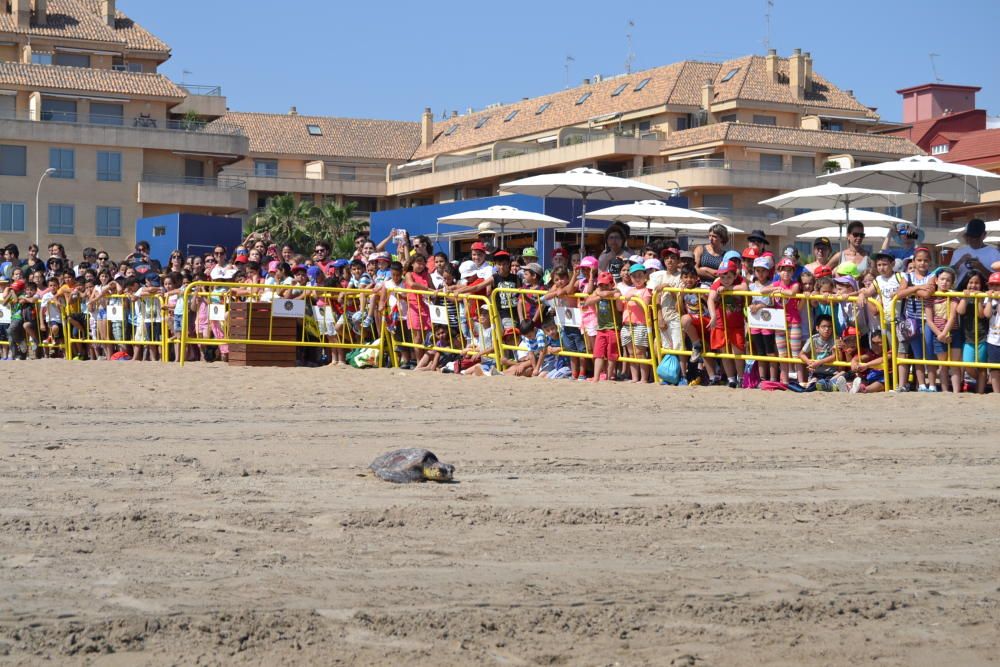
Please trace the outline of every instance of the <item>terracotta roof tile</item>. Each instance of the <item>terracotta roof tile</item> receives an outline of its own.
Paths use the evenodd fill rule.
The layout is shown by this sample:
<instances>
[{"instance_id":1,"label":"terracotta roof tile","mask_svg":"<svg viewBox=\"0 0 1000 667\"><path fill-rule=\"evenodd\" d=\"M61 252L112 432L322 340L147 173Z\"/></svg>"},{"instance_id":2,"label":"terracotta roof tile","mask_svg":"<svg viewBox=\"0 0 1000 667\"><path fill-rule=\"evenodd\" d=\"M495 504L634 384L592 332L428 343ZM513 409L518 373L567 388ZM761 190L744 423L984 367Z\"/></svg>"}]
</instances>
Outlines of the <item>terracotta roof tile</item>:
<instances>
[{"instance_id":1,"label":"terracotta roof tile","mask_svg":"<svg viewBox=\"0 0 1000 667\"><path fill-rule=\"evenodd\" d=\"M788 59L778 59L780 83L773 83L767 72L766 58L746 56L721 63L685 61L617 77L608 78L598 82L458 117L436 121L434 125L434 141L430 148L418 150L413 158L422 158L442 153L463 151L505 140L556 130L563 127L586 123L589 119L616 112L629 113L664 106L701 106L702 85L708 80L713 81L715 103L737 100L783 103L848 112L860 112L869 117L876 117L871 110L814 72L814 90L807 93L804 100L795 100L788 84ZM648 77L651 81L639 92L632 92L635 85ZM586 92L592 93L585 103L577 105L576 101ZM535 113L545 102L551 104L543 113ZM611 96L622 84L628 84L618 96ZM735 74L727 81L721 81L734 69ZM516 111L515 117L507 123L504 119Z\"/></svg>"},{"instance_id":2,"label":"terracotta roof tile","mask_svg":"<svg viewBox=\"0 0 1000 667\"><path fill-rule=\"evenodd\" d=\"M388 160L408 160L420 143L420 124L415 122L359 119L316 116L238 112L229 112L215 122L242 128L249 140L251 153L291 155L320 158L349 157ZM322 136L310 135L306 125L318 125Z\"/></svg>"},{"instance_id":3,"label":"terracotta roof tile","mask_svg":"<svg viewBox=\"0 0 1000 667\"><path fill-rule=\"evenodd\" d=\"M6 62L0 64L0 84L12 85L35 91L65 90L153 97L182 98L187 95L165 76L159 74L126 72L61 66L38 65Z\"/></svg>"},{"instance_id":4,"label":"terracotta roof tile","mask_svg":"<svg viewBox=\"0 0 1000 667\"><path fill-rule=\"evenodd\" d=\"M962 133L958 133L957 142L950 148L949 152L938 156L942 159L949 162L967 162L971 164L986 162L1000 162L1000 129L988 129L984 130Z\"/></svg>"},{"instance_id":5,"label":"terracotta roof tile","mask_svg":"<svg viewBox=\"0 0 1000 667\"><path fill-rule=\"evenodd\" d=\"M18 27L14 14L0 14L0 33L25 34L31 36L47 37L91 41L107 45L118 45L131 49L169 53L169 47L133 21L120 11L116 12L116 24L114 28L108 26L98 13L99 3L95 0L49 0L46 24L39 24L34 19L28 28Z\"/></svg>"},{"instance_id":6,"label":"terracotta roof tile","mask_svg":"<svg viewBox=\"0 0 1000 667\"><path fill-rule=\"evenodd\" d=\"M675 150L715 142L727 144L741 144L814 148L830 152L858 152L905 156L924 153L921 149L907 139L883 135L805 129L741 123L717 123L671 134L664 142L664 150Z\"/></svg>"}]
</instances>

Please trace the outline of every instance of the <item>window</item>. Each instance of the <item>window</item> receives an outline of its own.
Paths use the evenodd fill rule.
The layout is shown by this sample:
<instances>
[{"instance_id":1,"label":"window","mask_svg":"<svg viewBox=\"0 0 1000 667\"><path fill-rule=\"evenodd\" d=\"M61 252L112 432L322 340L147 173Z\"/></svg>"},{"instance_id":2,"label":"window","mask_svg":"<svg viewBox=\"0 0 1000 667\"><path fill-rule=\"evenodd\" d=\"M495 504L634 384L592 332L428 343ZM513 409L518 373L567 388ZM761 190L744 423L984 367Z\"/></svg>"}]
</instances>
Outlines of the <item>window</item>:
<instances>
[{"instance_id":1,"label":"window","mask_svg":"<svg viewBox=\"0 0 1000 667\"><path fill-rule=\"evenodd\" d=\"M52 178L69 179L75 178L75 151L72 149L50 148L50 167L56 170L52 175Z\"/></svg>"},{"instance_id":2,"label":"window","mask_svg":"<svg viewBox=\"0 0 1000 667\"><path fill-rule=\"evenodd\" d=\"M96 210L96 235L100 236L121 237L121 209L117 207L104 207L98 206Z\"/></svg>"},{"instance_id":3,"label":"window","mask_svg":"<svg viewBox=\"0 0 1000 667\"><path fill-rule=\"evenodd\" d=\"M520 110L516 109L512 111L504 118L504 122L509 122L515 118L519 112L519 111Z\"/></svg>"},{"instance_id":4,"label":"window","mask_svg":"<svg viewBox=\"0 0 1000 667\"><path fill-rule=\"evenodd\" d=\"M948 153L950 148L948 144L940 144L931 146L931 155L938 155Z\"/></svg>"},{"instance_id":5,"label":"window","mask_svg":"<svg viewBox=\"0 0 1000 667\"><path fill-rule=\"evenodd\" d=\"M551 104L551 102L546 102L541 105L538 108L535 113L537 115L541 114L549 108Z\"/></svg>"},{"instance_id":6,"label":"window","mask_svg":"<svg viewBox=\"0 0 1000 667\"><path fill-rule=\"evenodd\" d=\"M484 116L477 121L473 129L479 129L482 127L490 120L490 116Z\"/></svg>"},{"instance_id":7,"label":"window","mask_svg":"<svg viewBox=\"0 0 1000 667\"><path fill-rule=\"evenodd\" d=\"M72 100L49 98L43 98L42 103L42 112L41 117L43 121L70 122L77 122L77 103Z\"/></svg>"},{"instance_id":8,"label":"window","mask_svg":"<svg viewBox=\"0 0 1000 667\"><path fill-rule=\"evenodd\" d=\"M456 124L451 126L444 132L444 136L451 136L458 128L460 126Z\"/></svg>"},{"instance_id":9,"label":"window","mask_svg":"<svg viewBox=\"0 0 1000 667\"><path fill-rule=\"evenodd\" d=\"M903 212L903 206L890 206L885 208L885 214L896 217L901 219Z\"/></svg>"},{"instance_id":10,"label":"window","mask_svg":"<svg viewBox=\"0 0 1000 667\"><path fill-rule=\"evenodd\" d=\"M115 125L119 126L124 125L124 104L91 102L89 121L92 124L109 125Z\"/></svg>"},{"instance_id":11,"label":"window","mask_svg":"<svg viewBox=\"0 0 1000 667\"><path fill-rule=\"evenodd\" d=\"M616 97L620 95L628 85L627 82L619 85L611 94L612 97Z\"/></svg>"},{"instance_id":12,"label":"window","mask_svg":"<svg viewBox=\"0 0 1000 667\"><path fill-rule=\"evenodd\" d=\"M0 145L0 176L26 176L26 147L22 146Z\"/></svg>"},{"instance_id":13,"label":"window","mask_svg":"<svg viewBox=\"0 0 1000 667\"><path fill-rule=\"evenodd\" d=\"M645 88L652 79L647 77L642 80L637 84L633 90L633 92L639 92Z\"/></svg>"},{"instance_id":14,"label":"window","mask_svg":"<svg viewBox=\"0 0 1000 667\"><path fill-rule=\"evenodd\" d=\"M0 202L0 232L25 232L25 205L22 203L8 202Z\"/></svg>"},{"instance_id":15,"label":"window","mask_svg":"<svg viewBox=\"0 0 1000 667\"><path fill-rule=\"evenodd\" d=\"M72 235L74 232L74 207L71 205L57 204L49 204L48 211L48 234L67 234Z\"/></svg>"},{"instance_id":16,"label":"window","mask_svg":"<svg viewBox=\"0 0 1000 667\"><path fill-rule=\"evenodd\" d=\"M737 114L728 114L720 117L719 122L723 123L730 122L737 122Z\"/></svg>"},{"instance_id":17,"label":"window","mask_svg":"<svg viewBox=\"0 0 1000 667\"><path fill-rule=\"evenodd\" d=\"M765 115L756 115L756 113L753 117L753 123L759 125L767 125L776 126L777 124L775 116Z\"/></svg>"},{"instance_id":18,"label":"window","mask_svg":"<svg viewBox=\"0 0 1000 667\"><path fill-rule=\"evenodd\" d=\"M730 194L707 194L702 196L703 207L723 211L732 211L733 205L733 196Z\"/></svg>"},{"instance_id":19,"label":"window","mask_svg":"<svg viewBox=\"0 0 1000 667\"><path fill-rule=\"evenodd\" d=\"M792 171L796 173L815 173L816 169L814 158L809 156L792 156Z\"/></svg>"},{"instance_id":20,"label":"window","mask_svg":"<svg viewBox=\"0 0 1000 667\"><path fill-rule=\"evenodd\" d=\"M254 175L260 177L277 177L278 173L278 164L277 160L256 159L254 162Z\"/></svg>"},{"instance_id":21,"label":"window","mask_svg":"<svg viewBox=\"0 0 1000 667\"><path fill-rule=\"evenodd\" d=\"M761 171L783 171L783 158L781 155L761 154L759 163Z\"/></svg>"},{"instance_id":22,"label":"window","mask_svg":"<svg viewBox=\"0 0 1000 667\"><path fill-rule=\"evenodd\" d=\"M732 69L721 79L720 83L724 83L729 81L738 73L740 68L738 67Z\"/></svg>"},{"instance_id":23,"label":"window","mask_svg":"<svg viewBox=\"0 0 1000 667\"><path fill-rule=\"evenodd\" d=\"M683 116L676 119L676 125L675 123L676 130L680 131L685 130L689 128L689 120L687 116Z\"/></svg>"},{"instance_id":24,"label":"window","mask_svg":"<svg viewBox=\"0 0 1000 667\"><path fill-rule=\"evenodd\" d=\"M357 177L356 172L356 167L348 165L341 165L337 167L337 178L340 180L351 181L355 181Z\"/></svg>"},{"instance_id":25,"label":"window","mask_svg":"<svg viewBox=\"0 0 1000 667\"><path fill-rule=\"evenodd\" d=\"M53 59L55 65L68 66L72 67L87 68L91 68L91 59L89 55L84 54L61 52L57 52Z\"/></svg>"},{"instance_id":26,"label":"window","mask_svg":"<svg viewBox=\"0 0 1000 667\"><path fill-rule=\"evenodd\" d=\"M308 133L312 136L323 136L322 129L317 125L311 124L306 125Z\"/></svg>"},{"instance_id":27,"label":"window","mask_svg":"<svg viewBox=\"0 0 1000 667\"><path fill-rule=\"evenodd\" d=\"M592 93L588 91L584 93L576 100L575 105L581 105L588 100Z\"/></svg>"},{"instance_id":28,"label":"window","mask_svg":"<svg viewBox=\"0 0 1000 667\"><path fill-rule=\"evenodd\" d=\"M39 52L37 53L32 53L32 64L45 65L53 65L53 55L50 53L43 53Z\"/></svg>"},{"instance_id":29,"label":"window","mask_svg":"<svg viewBox=\"0 0 1000 667\"><path fill-rule=\"evenodd\" d=\"M122 181L122 154L118 152L97 151L97 181L118 182Z\"/></svg>"},{"instance_id":30,"label":"window","mask_svg":"<svg viewBox=\"0 0 1000 667\"><path fill-rule=\"evenodd\" d=\"M840 132L844 131L844 126L842 122L838 121L823 120L821 123L821 130Z\"/></svg>"}]
</instances>

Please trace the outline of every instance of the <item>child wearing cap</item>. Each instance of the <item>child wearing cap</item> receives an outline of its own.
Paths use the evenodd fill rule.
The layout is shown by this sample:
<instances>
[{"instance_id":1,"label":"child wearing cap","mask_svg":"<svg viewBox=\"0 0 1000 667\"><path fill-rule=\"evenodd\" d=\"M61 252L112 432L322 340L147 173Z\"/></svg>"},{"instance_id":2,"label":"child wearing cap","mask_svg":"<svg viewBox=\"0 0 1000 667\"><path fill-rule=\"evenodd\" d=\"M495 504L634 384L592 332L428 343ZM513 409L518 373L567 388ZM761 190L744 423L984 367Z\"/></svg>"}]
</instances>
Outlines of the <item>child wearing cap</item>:
<instances>
[{"instance_id":1,"label":"child wearing cap","mask_svg":"<svg viewBox=\"0 0 1000 667\"><path fill-rule=\"evenodd\" d=\"M621 334L622 347L628 351L630 356L635 359L649 359L649 327L647 313L651 302L652 292L647 286L647 273L643 263L635 263L630 266L629 271L632 285L619 284L618 293L628 301L619 302L619 306L623 312ZM649 364L631 361L628 365L632 383L649 383L652 368Z\"/></svg>"},{"instance_id":2,"label":"child wearing cap","mask_svg":"<svg viewBox=\"0 0 1000 667\"><path fill-rule=\"evenodd\" d=\"M961 302L961 297L939 296L934 295L925 300L926 342L927 347L938 361L960 361L963 343L962 334L959 323L957 306ZM962 369L958 366L940 368L942 391L949 391L949 383L945 380L950 377L950 389L955 393L960 393L962 384ZM945 266L937 269L936 284L938 292L950 292L954 286L955 272L951 267ZM930 363L927 368L927 378L928 390L932 392L937 391L938 367Z\"/></svg>"},{"instance_id":3,"label":"child wearing cap","mask_svg":"<svg viewBox=\"0 0 1000 667\"><path fill-rule=\"evenodd\" d=\"M542 311L540 305L539 295L535 294L522 294L520 300L521 318L534 320L537 324L542 322ZM539 264L533 262L526 264L522 272L522 287L526 290L543 290L542 279L544 272Z\"/></svg>"},{"instance_id":4,"label":"child wearing cap","mask_svg":"<svg viewBox=\"0 0 1000 667\"><path fill-rule=\"evenodd\" d=\"M749 286L749 291L761 294L751 298L749 309L755 314L766 308L774 307L774 301L771 296L763 294L763 290L771 287L773 279L772 267L774 263L771 256L761 256L753 260L754 277ZM751 348L751 354L770 357L777 357L778 353L774 331L769 329L750 328ZM780 375L778 363L758 360L759 374L762 380L779 381Z\"/></svg>"},{"instance_id":5,"label":"child wearing cap","mask_svg":"<svg viewBox=\"0 0 1000 667\"><path fill-rule=\"evenodd\" d=\"M989 276L987 298L983 306L983 316L989 319L989 327L987 337L987 363L992 364L1000 364L1000 271L993 273ZM990 380L994 394L1000 394L1000 368L992 368L989 372Z\"/></svg>"},{"instance_id":6,"label":"child wearing cap","mask_svg":"<svg viewBox=\"0 0 1000 667\"><path fill-rule=\"evenodd\" d=\"M785 329L775 331L775 345L778 356L791 359L800 358L803 336L800 304L801 300L796 298L800 294L801 286L795 278L797 263L791 257L785 256L777 264L778 278L772 285L762 288L762 294L768 294L774 297L776 305L785 311ZM800 381L806 370L802 365L780 363L780 382L785 383L790 382L792 371L796 373L796 380Z\"/></svg>"},{"instance_id":7,"label":"child wearing cap","mask_svg":"<svg viewBox=\"0 0 1000 667\"><path fill-rule=\"evenodd\" d=\"M592 256L587 256L582 258L576 268L577 282L577 292L590 295L595 290L599 273L599 264L598 259ZM587 338L587 348L593 351L596 340L597 332L597 309L592 305L588 305L585 299L582 305L582 313L581 322L583 331ZM585 375L581 366L581 379Z\"/></svg>"},{"instance_id":8,"label":"child wearing cap","mask_svg":"<svg viewBox=\"0 0 1000 667\"><path fill-rule=\"evenodd\" d=\"M572 281L568 269L564 267L557 267L552 270L552 288L541 298L558 311L561 309L575 311L579 308L579 299L575 297L576 289ZM581 354L586 353L586 349L581 328L574 326L563 325L559 341L560 348L572 353ZM577 356L569 356L570 375L575 381L582 376L583 359Z\"/></svg>"},{"instance_id":9,"label":"child wearing cap","mask_svg":"<svg viewBox=\"0 0 1000 667\"><path fill-rule=\"evenodd\" d=\"M736 261L730 260L720 264L716 272L720 285L711 287L708 300L709 312L710 347L714 352L741 355L745 348L745 321L744 314L745 298L727 294L736 290L738 269ZM728 358L722 358L722 366L728 378L729 388L738 388L740 380L737 374L735 360ZM712 378L712 384L721 384L721 378L717 376Z\"/></svg>"},{"instance_id":10,"label":"child wearing cap","mask_svg":"<svg viewBox=\"0 0 1000 667\"><path fill-rule=\"evenodd\" d=\"M616 379L616 363L620 355L615 316L616 307L613 300L617 294L612 274L608 272L599 272L593 292L584 300L584 306L593 306L597 321L593 348L594 374L590 381L597 383L603 379Z\"/></svg>"}]
</instances>

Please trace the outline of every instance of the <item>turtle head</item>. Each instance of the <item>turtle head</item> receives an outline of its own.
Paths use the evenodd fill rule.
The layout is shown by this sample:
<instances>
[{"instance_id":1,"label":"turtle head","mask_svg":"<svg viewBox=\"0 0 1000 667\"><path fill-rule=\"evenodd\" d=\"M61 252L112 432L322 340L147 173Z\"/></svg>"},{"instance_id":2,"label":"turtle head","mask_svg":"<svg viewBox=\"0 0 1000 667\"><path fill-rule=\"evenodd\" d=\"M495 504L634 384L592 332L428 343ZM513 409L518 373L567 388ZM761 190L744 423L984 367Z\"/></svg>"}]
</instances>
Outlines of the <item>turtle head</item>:
<instances>
[{"instance_id":1,"label":"turtle head","mask_svg":"<svg viewBox=\"0 0 1000 667\"><path fill-rule=\"evenodd\" d=\"M454 466L436 460L432 461L425 461L422 467L424 478L430 481L443 482L448 482L453 480Z\"/></svg>"}]
</instances>

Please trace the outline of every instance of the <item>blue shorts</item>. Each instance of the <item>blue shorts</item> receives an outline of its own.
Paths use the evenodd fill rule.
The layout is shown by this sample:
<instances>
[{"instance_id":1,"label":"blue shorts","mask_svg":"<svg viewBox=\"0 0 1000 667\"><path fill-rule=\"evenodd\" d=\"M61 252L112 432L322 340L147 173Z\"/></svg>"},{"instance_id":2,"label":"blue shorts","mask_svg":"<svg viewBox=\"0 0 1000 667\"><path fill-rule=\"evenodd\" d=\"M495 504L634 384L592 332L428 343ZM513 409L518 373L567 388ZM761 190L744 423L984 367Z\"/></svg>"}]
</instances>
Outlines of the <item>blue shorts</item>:
<instances>
[{"instance_id":1,"label":"blue shorts","mask_svg":"<svg viewBox=\"0 0 1000 667\"><path fill-rule=\"evenodd\" d=\"M884 384L885 380L884 371L871 369L862 377L866 385L878 382Z\"/></svg>"},{"instance_id":2,"label":"blue shorts","mask_svg":"<svg viewBox=\"0 0 1000 667\"><path fill-rule=\"evenodd\" d=\"M579 328L573 327L567 327L562 330L561 343L564 351L568 352L585 353L586 351L584 340Z\"/></svg>"},{"instance_id":3,"label":"blue shorts","mask_svg":"<svg viewBox=\"0 0 1000 667\"><path fill-rule=\"evenodd\" d=\"M1000 346L989 344L987 344L987 362L991 364L1000 364Z\"/></svg>"},{"instance_id":4,"label":"blue shorts","mask_svg":"<svg viewBox=\"0 0 1000 667\"><path fill-rule=\"evenodd\" d=\"M964 342L963 349L962 361L968 363L985 363L987 359L987 344L984 340L980 340L978 345L970 342Z\"/></svg>"},{"instance_id":5,"label":"blue shorts","mask_svg":"<svg viewBox=\"0 0 1000 667\"><path fill-rule=\"evenodd\" d=\"M961 349L964 343L964 336L962 330L956 330L952 332L951 340L947 343L941 342L934 333L929 325L924 330L925 346L928 356L924 356L925 359L936 357L937 355L948 352L949 348L954 348Z\"/></svg>"}]
</instances>

